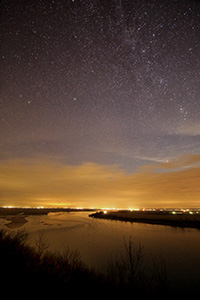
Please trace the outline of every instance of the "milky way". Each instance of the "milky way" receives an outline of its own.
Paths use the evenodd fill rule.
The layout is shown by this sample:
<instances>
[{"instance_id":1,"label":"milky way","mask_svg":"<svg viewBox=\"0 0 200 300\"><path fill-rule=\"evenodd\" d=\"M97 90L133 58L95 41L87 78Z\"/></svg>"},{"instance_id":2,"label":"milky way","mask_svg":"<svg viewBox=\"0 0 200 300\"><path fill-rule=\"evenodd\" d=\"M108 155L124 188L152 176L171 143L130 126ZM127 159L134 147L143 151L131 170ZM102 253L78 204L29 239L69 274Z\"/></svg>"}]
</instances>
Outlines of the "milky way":
<instances>
[{"instance_id":1,"label":"milky way","mask_svg":"<svg viewBox=\"0 0 200 300\"><path fill-rule=\"evenodd\" d=\"M133 172L140 166L149 163L161 163L185 153L194 154L200 150L200 31L200 5L198 1L151 1L131 1L127 0L105 1L96 0L92 1L75 0L41 1L20 0L16 1L3 1L1 5L1 96L0 100L1 144L0 155L2 159L40 157L60 157L65 164L78 165L87 161L102 164L117 165L127 172Z\"/></svg>"}]
</instances>

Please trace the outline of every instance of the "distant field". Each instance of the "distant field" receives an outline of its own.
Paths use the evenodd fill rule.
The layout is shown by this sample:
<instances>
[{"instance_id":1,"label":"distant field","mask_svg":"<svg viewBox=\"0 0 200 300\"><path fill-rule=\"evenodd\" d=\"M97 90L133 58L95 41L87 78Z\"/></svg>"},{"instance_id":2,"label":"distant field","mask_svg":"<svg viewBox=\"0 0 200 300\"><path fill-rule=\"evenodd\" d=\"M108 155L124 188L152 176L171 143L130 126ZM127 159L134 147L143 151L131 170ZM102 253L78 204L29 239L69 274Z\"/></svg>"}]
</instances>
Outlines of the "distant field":
<instances>
[{"instance_id":1,"label":"distant field","mask_svg":"<svg viewBox=\"0 0 200 300\"><path fill-rule=\"evenodd\" d=\"M14 207L10 208L0 207L0 216L15 215L19 214L30 215L43 215L47 214L51 212L71 212L76 211L74 212L81 211L94 211L91 209L85 209L67 208L28 208Z\"/></svg>"}]
</instances>

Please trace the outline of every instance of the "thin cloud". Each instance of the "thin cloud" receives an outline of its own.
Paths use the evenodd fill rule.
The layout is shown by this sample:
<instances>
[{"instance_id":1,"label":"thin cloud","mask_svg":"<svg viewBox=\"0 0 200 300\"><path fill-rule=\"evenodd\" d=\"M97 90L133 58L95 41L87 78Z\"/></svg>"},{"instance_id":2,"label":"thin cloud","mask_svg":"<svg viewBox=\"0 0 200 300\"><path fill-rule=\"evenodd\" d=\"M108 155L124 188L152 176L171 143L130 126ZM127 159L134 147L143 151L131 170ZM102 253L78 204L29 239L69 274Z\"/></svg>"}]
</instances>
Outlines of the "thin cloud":
<instances>
[{"instance_id":1,"label":"thin cloud","mask_svg":"<svg viewBox=\"0 0 200 300\"><path fill-rule=\"evenodd\" d=\"M146 207L200 207L199 197L200 193L200 155L187 155L163 164L149 165L137 172L130 174L124 172L116 166L91 163L86 163L74 166L64 165L60 160L54 159L18 159L1 161L0 166L0 187L1 201L2 205L31 206L67 206L76 207L80 206L85 207L107 207L126 208L133 207L137 208Z\"/></svg>"}]
</instances>

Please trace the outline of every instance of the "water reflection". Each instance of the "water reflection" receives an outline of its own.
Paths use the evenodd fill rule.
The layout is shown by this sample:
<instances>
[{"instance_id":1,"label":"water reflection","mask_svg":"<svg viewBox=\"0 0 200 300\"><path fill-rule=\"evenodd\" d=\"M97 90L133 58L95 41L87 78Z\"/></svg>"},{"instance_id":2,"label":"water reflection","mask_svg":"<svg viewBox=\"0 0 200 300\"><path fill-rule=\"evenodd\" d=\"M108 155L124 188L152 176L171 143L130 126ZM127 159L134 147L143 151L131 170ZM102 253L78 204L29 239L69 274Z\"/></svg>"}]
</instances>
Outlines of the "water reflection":
<instances>
[{"instance_id":1,"label":"water reflection","mask_svg":"<svg viewBox=\"0 0 200 300\"><path fill-rule=\"evenodd\" d=\"M29 232L29 242L34 245L41 231L49 246L49 250L62 252L68 247L72 250L78 250L84 263L89 267L93 267L101 271L105 271L109 258L115 256L122 250L124 238L129 238L130 236L135 244L141 243L144 247L146 261L147 265L152 256L157 258L162 257L165 261L168 273L173 278L176 283L181 285L189 282L193 283L200 279L200 256L199 252L200 246L200 231L195 229L182 229L173 227L115 221L89 218L87 212L78 212L62 213L50 213L46 215L27 216L27 223L22 226Z\"/></svg>"}]
</instances>

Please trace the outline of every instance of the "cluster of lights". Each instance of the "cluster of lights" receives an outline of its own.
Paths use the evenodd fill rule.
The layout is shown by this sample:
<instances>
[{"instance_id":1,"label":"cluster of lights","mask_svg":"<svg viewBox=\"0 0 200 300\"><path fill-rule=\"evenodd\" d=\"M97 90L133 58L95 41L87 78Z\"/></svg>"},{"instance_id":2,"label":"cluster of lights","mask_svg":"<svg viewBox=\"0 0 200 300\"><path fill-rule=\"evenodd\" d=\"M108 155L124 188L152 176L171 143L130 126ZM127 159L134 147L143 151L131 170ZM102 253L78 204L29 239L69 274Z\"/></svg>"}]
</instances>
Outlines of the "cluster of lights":
<instances>
[{"instance_id":1,"label":"cluster of lights","mask_svg":"<svg viewBox=\"0 0 200 300\"><path fill-rule=\"evenodd\" d=\"M182 214L186 213L186 214L190 213L188 214L196 214L194 213L199 214L199 208L198 210L194 210L192 211L188 209L184 210L186 209L178 211L172 211L172 214Z\"/></svg>"},{"instance_id":2,"label":"cluster of lights","mask_svg":"<svg viewBox=\"0 0 200 300\"><path fill-rule=\"evenodd\" d=\"M140 208L142 209L136 208L127 208L129 209L123 208L117 208L113 207L111 208L105 207L101 209L103 212L105 214L110 211L127 211L127 210L131 212L138 211L159 212L168 212L172 214L181 214L185 213L194 214L199 214L200 212L200 208L192 209L188 209L176 208L178 209L168 208ZM19 209L17 208L28 209L42 209L46 208L47 209L51 209L51 207L38 206L34 207L26 206L20 206L22 207L16 206L8 205L6 206L2 206L2 208L10 209L14 208ZM76 208L71 207L71 209L81 210L85 210L84 209L83 207L74 207ZM98 210L98 209L93 207L89 209ZM64 209L68 208L70 207L61 207Z\"/></svg>"},{"instance_id":3,"label":"cluster of lights","mask_svg":"<svg viewBox=\"0 0 200 300\"><path fill-rule=\"evenodd\" d=\"M137 211L150 212L168 212L174 214L181 214L183 213L196 214L194 213L198 214L200 213L200 209L180 209L160 208L162 209L154 208L141 208L143 209L135 208L127 208L129 209L123 208L102 208L103 213L105 214L109 212L110 211L127 211L127 210L131 212Z\"/></svg>"}]
</instances>

